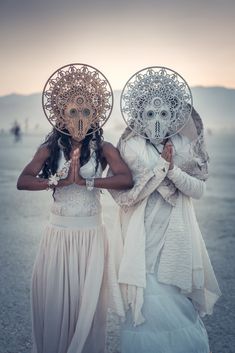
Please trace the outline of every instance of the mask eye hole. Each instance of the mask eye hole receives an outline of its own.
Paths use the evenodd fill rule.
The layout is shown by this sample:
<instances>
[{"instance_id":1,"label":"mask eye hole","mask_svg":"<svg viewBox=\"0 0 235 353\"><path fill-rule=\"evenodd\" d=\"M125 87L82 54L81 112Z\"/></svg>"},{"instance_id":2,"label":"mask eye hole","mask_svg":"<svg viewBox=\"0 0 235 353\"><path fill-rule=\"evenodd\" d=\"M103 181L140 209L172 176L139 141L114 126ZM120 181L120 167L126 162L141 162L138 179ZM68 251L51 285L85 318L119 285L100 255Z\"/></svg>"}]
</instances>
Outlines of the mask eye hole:
<instances>
[{"instance_id":1,"label":"mask eye hole","mask_svg":"<svg viewBox=\"0 0 235 353\"><path fill-rule=\"evenodd\" d=\"M83 112L83 116L88 117L89 117L91 113L90 110L91 109L86 108L84 109L83 110L82 114Z\"/></svg>"},{"instance_id":2,"label":"mask eye hole","mask_svg":"<svg viewBox=\"0 0 235 353\"><path fill-rule=\"evenodd\" d=\"M147 110L147 117L149 118L153 118L154 116L155 115L153 110L149 110L148 112Z\"/></svg>"},{"instance_id":3,"label":"mask eye hole","mask_svg":"<svg viewBox=\"0 0 235 353\"><path fill-rule=\"evenodd\" d=\"M70 118L71 117L73 118L77 116L77 110L75 108L71 108L69 111Z\"/></svg>"},{"instance_id":4,"label":"mask eye hole","mask_svg":"<svg viewBox=\"0 0 235 353\"><path fill-rule=\"evenodd\" d=\"M166 118L167 118L168 114L169 113L165 110L162 110L160 114L163 119Z\"/></svg>"}]
</instances>

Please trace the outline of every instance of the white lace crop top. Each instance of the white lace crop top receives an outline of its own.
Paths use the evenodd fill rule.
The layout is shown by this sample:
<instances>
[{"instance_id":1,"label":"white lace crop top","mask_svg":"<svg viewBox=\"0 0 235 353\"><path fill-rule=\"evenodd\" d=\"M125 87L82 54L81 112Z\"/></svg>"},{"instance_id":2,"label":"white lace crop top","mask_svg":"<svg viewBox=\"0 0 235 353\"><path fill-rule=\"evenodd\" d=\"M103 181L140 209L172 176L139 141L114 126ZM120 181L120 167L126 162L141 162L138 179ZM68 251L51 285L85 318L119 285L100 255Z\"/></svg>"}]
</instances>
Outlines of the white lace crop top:
<instances>
[{"instance_id":1,"label":"white lace crop top","mask_svg":"<svg viewBox=\"0 0 235 353\"><path fill-rule=\"evenodd\" d=\"M89 192L85 186L80 186L75 184L71 184L71 185L59 188L57 188L54 194L54 201L51 207L51 211L53 214L65 216L78 216L76 217L92 216L101 213L100 194L100 189L95 188ZM95 153L93 152L88 162L80 168L80 174L83 178L94 177L102 177L102 168L100 163L96 172L96 166ZM66 160L61 152L61 157L59 163L58 172L64 167Z\"/></svg>"}]
</instances>

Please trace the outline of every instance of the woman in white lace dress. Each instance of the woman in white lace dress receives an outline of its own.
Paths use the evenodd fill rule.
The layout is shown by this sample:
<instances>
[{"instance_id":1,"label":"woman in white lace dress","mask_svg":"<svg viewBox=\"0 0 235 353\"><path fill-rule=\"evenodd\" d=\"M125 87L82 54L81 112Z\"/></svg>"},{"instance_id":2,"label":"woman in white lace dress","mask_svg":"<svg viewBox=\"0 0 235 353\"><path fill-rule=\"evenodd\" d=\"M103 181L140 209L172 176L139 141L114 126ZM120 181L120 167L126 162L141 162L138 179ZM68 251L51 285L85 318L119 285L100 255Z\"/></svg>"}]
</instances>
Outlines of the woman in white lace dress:
<instances>
[{"instance_id":1,"label":"woman in white lace dress","mask_svg":"<svg viewBox=\"0 0 235 353\"><path fill-rule=\"evenodd\" d=\"M128 87L128 93L124 92L126 103L124 112L135 110L132 115L138 122L132 120L131 128L127 128L121 137L118 146L121 155L132 171L134 186L130 191L121 191L109 190L120 207L117 225L117 234L113 237L114 241L109 273L110 285L110 307L122 320L120 332L121 342L113 349L110 344L110 352L133 353L209 353L209 344L206 330L200 317L212 313L214 304L221 295L195 215L192 198L198 199L203 196L208 172L207 168L208 156L205 149L202 120L193 108L186 124L169 138L165 139L167 122L172 131L174 127L171 119L167 120L166 116L173 116L174 110L171 105L175 98L180 99L182 84L179 88L180 93L177 98L178 89L176 82L165 70L155 70L139 76ZM166 81L166 87L161 84L161 90L150 83ZM137 97L143 84L145 96ZM137 108L141 97L142 101L137 115ZM134 92L135 84L139 89ZM187 102L184 107L190 108ZM151 129L152 124L157 130ZM183 98L180 106L184 105Z\"/></svg>"},{"instance_id":2,"label":"woman in white lace dress","mask_svg":"<svg viewBox=\"0 0 235 353\"><path fill-rule=\"evenodd\" d=\"M53 200L49 221L42 238L39 251L34 265L31 296L32 303L33 353L103 353L105 344L105 332L107 301L106 294L107 240L102 218L100 199L100 188L127 189L132 186L132 177L128 167L122 160L118 151L109 143L103 141L102 134L102 129L94 129L94 111L99 111L99 104L105 103L102 97L110 97L104 89L106 82L97 78L98 73L93 74L92 70L79 66L71 65L67 70L58 72L57 79L50 83L56 85L55 90L46 94L50 99L48 105L53 107L55 115L58 111L57 108L64 105L63 110L59 111L56 122L56 127L40 147L31 161L23 170L18 180L17 187L21 190L45 190L49 188L53 190ZM102 173L107 164L115 176L102 178ZM95 123L98 124L100 115L96 115ZM86 77L86 86L81 86ZM98 86L98 92L94 91ZM56 96L55 105L53 100Z\"/></svg>"}]
</instances>

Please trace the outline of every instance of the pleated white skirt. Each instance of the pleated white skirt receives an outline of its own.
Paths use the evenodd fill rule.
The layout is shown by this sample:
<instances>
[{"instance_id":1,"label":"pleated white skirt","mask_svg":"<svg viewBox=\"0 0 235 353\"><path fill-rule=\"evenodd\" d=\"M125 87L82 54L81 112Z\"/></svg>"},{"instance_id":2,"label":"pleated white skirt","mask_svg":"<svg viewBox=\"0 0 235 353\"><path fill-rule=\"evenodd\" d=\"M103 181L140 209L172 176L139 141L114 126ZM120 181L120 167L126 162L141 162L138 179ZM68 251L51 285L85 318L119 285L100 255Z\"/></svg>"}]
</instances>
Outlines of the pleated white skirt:
<instances>
[{"instance_id":1,"label":"pleated white skirt","mask_svg":"<svg viewBox=\"0 0 235 353\"><path fill-rule=\"evenodd\" d=\"M100 216L84 217L67 217L51 215L50 221L42 237L38 254L33 269L31 294L32 312L33 344L33 353L103 353L105 344L106 309L107 305L106 294L106 279L107 237Z\"/></svg>"}]
</instances>

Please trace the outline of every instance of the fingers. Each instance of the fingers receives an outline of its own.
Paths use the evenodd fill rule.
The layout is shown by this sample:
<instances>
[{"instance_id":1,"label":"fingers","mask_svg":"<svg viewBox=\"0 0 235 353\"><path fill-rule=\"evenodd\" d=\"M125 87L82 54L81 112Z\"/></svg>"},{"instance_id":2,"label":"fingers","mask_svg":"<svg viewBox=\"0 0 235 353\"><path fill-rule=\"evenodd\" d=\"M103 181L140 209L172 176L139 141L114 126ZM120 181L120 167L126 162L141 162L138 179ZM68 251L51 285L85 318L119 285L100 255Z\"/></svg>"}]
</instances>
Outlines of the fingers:
<instances>
[{"instance_id":1,"label":"fingers","mask_svg":"<svg viewBox=\"0 0 235 353\"><path fill-rule=\"evenodd\" d=\"M80 158L80 149L78 148L76 149L75 149L72 156L75 158L78 158L76 159Z\"/></svg>"},{"instance_id":2,"label":"fingers","mask_svg":"<svg viewBox=\"0 0 235 353\"><path fill-rule=\"evenodd\" d=\"M79 149L75 149L72 154L71 162L74 166L74 164L78 159L80 157L79 153Z\"/></svg>"},{"instance_id":3,"label":"fingers","mask_svg":"<svg viewBox=\"0 0 235 353\"><path fill-rule=\"evenodd\" d=\"M164 147L164 149L168 150L171 154L173 151L173 144L172 146L171 142L167 142Z\"/></svg>"},{"instance_id":4,"label":"fingers","mask_svg":"<svg viewBox=\"0 0 235 353\"><path fill-rule=\"evenodd\" d=\"M80 168L80 151L78 147L77 149L75 149L72 156L73 170L73 174L75 182L76 182L79 172Z\"/></svg>"},{"instance_id":5,"label":"fingers","mask_svg":"<svg viewBox=\"0 0 235 353\"><path fill-rule=\"evenodd\" d=\"M165 146L164 147L163 151L161 155L166 161L171 162L173 154L173 149L172 144L167 142Z\"/></svg>"},{"instance_id":6,"label":"fingers","mask_svg":"<svg viewBox=\"0 0 235 353\"><path fill-rule=\"evenodd\" d=\"M78 158L78 151L76 150L74 150L71 157L71 162L70 166L71 170L73 170L75 166L75 163Z\"/></svg>"}]
</instances>

